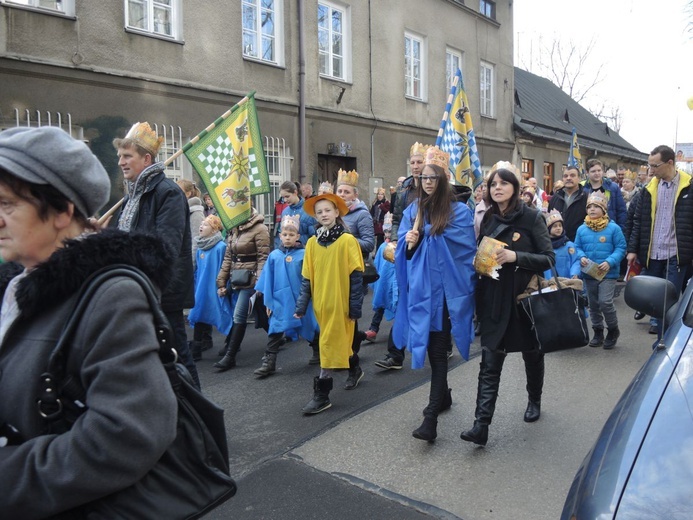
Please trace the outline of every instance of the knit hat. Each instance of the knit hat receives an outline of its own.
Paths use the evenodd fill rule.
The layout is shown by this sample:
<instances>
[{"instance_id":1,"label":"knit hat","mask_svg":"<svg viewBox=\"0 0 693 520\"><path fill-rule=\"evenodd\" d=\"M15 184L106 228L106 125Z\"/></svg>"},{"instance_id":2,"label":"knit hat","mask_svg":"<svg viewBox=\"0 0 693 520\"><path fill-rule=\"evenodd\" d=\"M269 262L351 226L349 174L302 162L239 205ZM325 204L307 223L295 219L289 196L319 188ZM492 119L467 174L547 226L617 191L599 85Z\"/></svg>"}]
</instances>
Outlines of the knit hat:
<instances>
[{"instance_id":1,"label":"knit hat","mask_svg":"<svg viewBox=\"0 0 693 520\"><path fill-rule=\"evenodd\" d=\"M51 185L69 200L86 217L92 216L108 201L110 194L110 180L104 168L84 142L75 139L58 127L16 127L0 132L0 166L10 174L26 182L42 185Z\"/></svg>"},{"instance_id":2,"label":"knit hat","mask_svg":"<svg viewBox=\"0 0 693 520\"><path fill-rule=\"evenodd\" d=\"M608 213L607 208L607 201L604 195L601 191L593 191L589 196L587 200L586 207L592 205L596 205L600 207L605 215L609 214Z\"/></svg>"},{"instance_id":3,"label":"knit hat","mask_svg":"<svg viewBox=\"0 0 693 520\"><path fill-rule=\"evenodd\" d=\"M550 231L552 225L558 222L564 223L563 218L561 214L558 210L554 209L545 215L547 227Z\"/></svg>"}]
</instances>

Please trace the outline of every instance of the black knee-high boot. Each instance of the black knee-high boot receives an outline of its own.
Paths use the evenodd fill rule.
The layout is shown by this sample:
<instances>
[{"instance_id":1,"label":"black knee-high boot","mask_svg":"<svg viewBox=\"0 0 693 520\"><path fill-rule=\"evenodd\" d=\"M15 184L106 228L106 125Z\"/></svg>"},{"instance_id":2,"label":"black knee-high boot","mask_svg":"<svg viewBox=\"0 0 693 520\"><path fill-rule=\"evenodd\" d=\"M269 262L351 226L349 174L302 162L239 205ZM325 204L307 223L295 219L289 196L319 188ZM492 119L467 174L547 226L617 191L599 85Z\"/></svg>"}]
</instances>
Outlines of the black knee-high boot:
<instances>
[{"instance_id":1,"label":"black knee-high boot","mask_svg":"<svg viewBox=\"0 0 693 520\"><path fill-rule=\"evenodd\" d=\"M544 354L535 351L523 352L523 357L527 379L528 405L524 417L524 422L534 422L538 420L540 416L540 410L545 368L544 363Z\"/></svg>"},{"instance_id":2,"label":"black knee-high boot","mask_svg":"<svg viewBox=\"0 0 693 520\"><path fill-rule=\"evenodd\" d=\"M226 341L226 351L223 358L212 365L221 372L228 370L236 366L236 362L235 358L245 334L247 326L247 323L234 323L233 327Z\"/></svg>"},{"instance_id":3,"label":"black knee-high boot","mask_svg":"<svg viewBox=\"0 0 693 520\"><path fill-rule=\"evenodd\" d=\"M447 381L448 358L447 353L447 347L452 338L450 332L430 332L427 351L431 368L431 382L429 394L429 402L423 412L424 419L420 427L412 432L413 437L431 442L437 438L437 418L439 413L450 406L452 402L446 402L450 397Z\"/></svg>"},{"instance_id":4,"label":"black knee-high boot","mask_svg":"<svg viewBox=\"0 0 693 520\"><path fill-rule=\"evenodd\" d=\"M483 350L478 379L478 386L474 425L470 430L463 432L460 436L463 440L481 445L486 445L488 437L488 427L492 420L495 409L501 374L506 354L501 352L491 352L487 350Z\"/></svg>"}]
</instances>

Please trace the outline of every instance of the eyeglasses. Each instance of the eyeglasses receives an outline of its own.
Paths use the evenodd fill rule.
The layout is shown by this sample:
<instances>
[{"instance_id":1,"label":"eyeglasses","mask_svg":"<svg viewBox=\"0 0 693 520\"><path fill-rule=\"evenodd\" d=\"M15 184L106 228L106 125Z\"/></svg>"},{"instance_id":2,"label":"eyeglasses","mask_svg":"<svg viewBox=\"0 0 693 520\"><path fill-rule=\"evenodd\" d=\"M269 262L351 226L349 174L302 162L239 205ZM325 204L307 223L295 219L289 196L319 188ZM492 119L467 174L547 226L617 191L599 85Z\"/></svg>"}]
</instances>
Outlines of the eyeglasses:
<instances>
[{"instance_id":1,"label":"eyeglasses","mask_svg":"<svg viewBox=\"0 0 693 520\"><path fill-rule=\"evenodd\" d=\"M648 168L651 169L655 169L659 167L665 163L663 162L658 163L660 164L648 164Z\"/></svg>"},{"instance_id":2,"label":"eyeglasses","mask_svg":"<svg viewBox=\"0 0 693 520\"><path fill-rule=\"evenodd\" d=\"M437 176L428 176L422 175L420 178L422 182L426 182L429 181L432 183L433 183L437 182L438 178Z\"/></svg>"}]
</instances>

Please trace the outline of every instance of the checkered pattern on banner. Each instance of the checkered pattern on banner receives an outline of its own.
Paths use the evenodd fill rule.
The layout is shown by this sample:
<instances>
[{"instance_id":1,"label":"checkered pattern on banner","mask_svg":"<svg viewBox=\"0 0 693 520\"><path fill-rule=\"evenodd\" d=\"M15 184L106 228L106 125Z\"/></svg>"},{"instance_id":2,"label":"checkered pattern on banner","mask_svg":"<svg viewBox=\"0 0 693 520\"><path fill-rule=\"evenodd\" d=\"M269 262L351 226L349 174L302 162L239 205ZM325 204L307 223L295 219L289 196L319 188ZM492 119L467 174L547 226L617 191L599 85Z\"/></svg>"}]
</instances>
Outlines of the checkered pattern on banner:
<instances>
[{"instance_id":1,"label":"checkered pattern on banner","mask_svg":"<svg viewBox=\"0 0 693 520\"><path fill-rule=\"evenodd\" d=\"M200 154L196 157L204 166L209 175L209 180L215 187L222 183L228 177L231 166L231 161L233 157L232 143L226 135L222 134ZM255 153L251 150L248 157L250 166L249 175L250 185L251 189L262 187L262 181L257 164Z\"/></svg>"},{"instance_id":2,"label":"checkered pattern on banner","mask_svg":"<svg viewBox=\"0 0 693 520\"><path fill-rule=\"evenodd\" d=\"M450 154L450 159L449 166L451 171L455 172L458 165L462 159L463 155L463 150L458 144L460 139L453 125L452 121L448 118L444 131L440 148L444 151Z\"/></svg>"}]
</instances>

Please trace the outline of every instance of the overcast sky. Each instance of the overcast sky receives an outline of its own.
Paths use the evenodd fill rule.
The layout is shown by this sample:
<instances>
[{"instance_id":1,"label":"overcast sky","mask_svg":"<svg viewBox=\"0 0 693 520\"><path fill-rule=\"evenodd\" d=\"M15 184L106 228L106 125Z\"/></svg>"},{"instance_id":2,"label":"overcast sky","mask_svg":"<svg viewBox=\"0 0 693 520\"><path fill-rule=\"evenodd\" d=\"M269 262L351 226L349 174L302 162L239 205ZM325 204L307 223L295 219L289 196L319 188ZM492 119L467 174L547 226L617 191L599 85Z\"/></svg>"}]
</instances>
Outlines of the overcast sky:
<instances>
[{"instance_id":1,"label":"overcast sky","mask_svg":"<svg viewBox=\"0 0 693 520\"><path fill-rule=\"evenodd\" d=\"M622 114L621 136L641 151L648 152L658 144L673 146L676 133L678 142L693 142L693 112L686 106L686 100L693 96L693 33L686 33L686 20L685 6L691 0L583 0L577 3L558 0L515 0L513 4L516 57L516 66L530 63L528 56L530 51L536 63L539 38L546 44L557 37L567 42L571 39L579 45L586 46L591 38L595 37L595 48L588 62L591 70L584 74L593 76L602 64L602 81L593 91L589 101L581 103L587 107L602 100L610 104L619 106ZM538 74L540 70L530 70Z\"/></svg>"}]
</instances>

